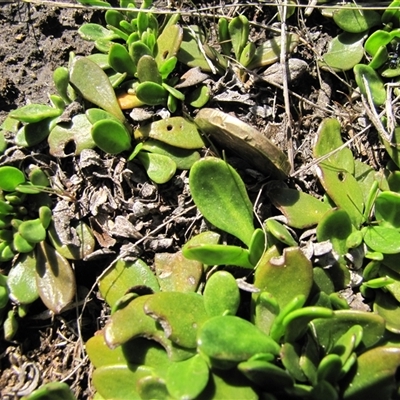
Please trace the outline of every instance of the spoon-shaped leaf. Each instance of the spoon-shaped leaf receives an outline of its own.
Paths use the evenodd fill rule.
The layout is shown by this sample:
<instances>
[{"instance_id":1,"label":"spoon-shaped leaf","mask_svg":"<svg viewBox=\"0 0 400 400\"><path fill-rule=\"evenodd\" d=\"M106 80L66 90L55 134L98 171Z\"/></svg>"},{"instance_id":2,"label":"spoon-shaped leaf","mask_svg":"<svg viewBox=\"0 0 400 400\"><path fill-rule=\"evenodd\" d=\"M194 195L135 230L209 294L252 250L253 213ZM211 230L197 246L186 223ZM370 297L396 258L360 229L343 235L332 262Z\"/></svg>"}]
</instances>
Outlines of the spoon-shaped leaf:
<instances>
[{"instance_id":1,"label":"spoon-shaped leaf","mask_svg":"<svg viewBox=\"0 0 400 400\"><path fill-rule=\"evenodd\" d=\"M169 394L175 398L180 399L192 399L197 398L206 386L209 379L209 372L208 365L200 355L197 355L187 360L171 364L168 370L166 378L166 383Z\"/></svg>"},{"instance_id":2,"label":"spoon-shaped leaf","mask_svg":"<svg viewBox=\"0 0 400 400\"><path fill-rule=\"evenodd\" d=\"M31 123L36 123L45 119L57 117L61 114L63 110L49 106L41 104L30 104L10 112L9 116L18 120L22 122Z\"/></svg>"},{"instance_id":3,"label":"spoon-shaped leaf","mask_svg":"<svg viewBox=\"0 0 400 400\"><path fill-rule=\"evenodd\" d=\"M36 123L30 123L25 125L19 129L15 137L15 143L19 146L26 147L30 147L38 144L48 137L55 125L56 119L54 118L49 118Z\"/></svg>"},{"instance_id":4,"label":"spoon-shaped leaf","mask_svg":"<svg viewBox=\"0 0 400 400\"><path fill-rule=\"evenodd\" d=\"M21 184L25 182L25 177L22 171L17 168L10 166L2 166L0 169L0 189L4 191L11 192L15 191L16 187Z\"/></svg>"},{"instance_id":5,"label":"spoon-shaped leaf","mask_svg":"<svg viewBox=\"0 0 400 400\"><path fill-rule=\"evenodd\" d=\"M41 222L39 218L35 219L27 220L21 223L18 228L18 231L24 239L30 242L34 243L38 243L46 239L46 231Z\"/></svg>"},{"instance_id":6,"label":"spoon-shaped leaf","mask_svg":"<svg viewBox=\"0 0 400 400\"><path fill-rule=\"evenodd\" d=\"M336 24L342 29L347 32L356 33L364 32L374 26L381 24L381 17L379 13L375 11L371 10L363 10L357 9L355 5L349 3L346 8L340 9L334 12L333 17ZM350 9L347 7L353 7Z\"/></svg>"},{"instance_id":7,"label":"spoon-shaped leaf","mask_svg":"<svg viewBox=\"0 0 400 400\"><path fill-rule=\"evenodd\" d=\"M78 29L78 33L83 39L88 40L97 41L95 40L103 39L109 41L119 37L110 30L105 28L101 25L92 23L83 24L83 25Z\"/></svg>"},{"instance_id":8,"label":"spoon-shaped leaf","mask_svg":"<svg viewBox=\"0 0 400 400\"><path fill-rule=\"evenodd\" d=\"M199 353L207 357L212 366L219 369L229 369L257 354L262 353L270 353L278 356L281 347L272 339L261 331L250 322L235 316L218 316L207 320L199 331L197 341L198 349Z\"/></svg>"},{"instance_id":9,"label":"spoon-shaped leaf","mask_svg":"<svg viewBox=\"0 0 400 400\"><path fill-rule=\"evenodd\" d=\"M102 150L108 153L113 154L117 154L131 149L131 135L121 123L114 120L109 119L107 120L101 120L95 123L92 128L92 137L97 146Z\"/></svg>"},{"instance_id":10,"label":"spoon-shaped leaf","mask_svg":"<svg viewBox=\"0 0 400 400\"><path fill-rule=\"evenodd\" d=\"M141 161L150 179L156 183L161 184L168 182L176 172L176 165L174 161L169 157L164 155L159 154L155 154L141 151L136 157Z\"/></svg>"},{"instance_id":11,"label":"spoon-shaped leaf","mask_svg":"<svg viewBox=\"0 0 400 400\"><path fill-rule=\"evenodd\" d=\"M134 262L119 260L112 268L108 270L106 274L101 277L99 285L99 289L102 296L112 308L120 298L130 289L135 286L142 285L150 288L155 292L159 291L159 285L154 274L146 264L141 260L137 260Z\"/></svg>"},{"instance_id":12,"label":"spoon-shaped leaf","mask_svg":"<svg viewBox=\"0 0 400 400\"><path fill-rule=\"evenodd\" d=\"M380 226L385 226L390 227L396 229L400 229L400 194L390 191L380 192L375 201L375 216Z\"/></svg>"},{"instance_id":13,"label":"spoon-shaped leaf","mask_svg":"<svg viewBox=\"0 0 400 400\"><path fill-rule=\"evenodd\" d=\"M388 347L377 347L362 354L357 358L356 368L347 381L346 388L344 392L343 399L348 400L361 400L378 398L383 399L390 399L393 392L397 390L396 373L400 365L400 349L397 347Z\"/></svg>"},{"instance_id":14,"label":"spoon-shaped leaf","mask_svg":"<svg viewBox=\"0 0 400 400\"><path fill-rule=\"evenodd\" d=\"M144 103L148 105L158 105L165 104L167 100L168 94L167 90L161 85L157 83L149 81L146 81L139 84L136 89L136 95L139 100Z\"/></svg>"},{"instance_id":15,"label":"spoon-shaped leaf","mask_svg":"<svg viewBox=\"0 0 400 400\"><path fill-rule=\"evenodd\" d=\"M11 298L19 304L29 304L36 300L39 296L35 278L36 257L33 252L28 254L24 254L19 257L17 261L8 274L7 284L10 291Z\"/></svg>"},{"instance_id":16,"label":"spoon-shaped leaf","mask_svg":"<svg viewBox=\"0 0 400 400\"><path fill-rule=\"evenodd\" d=\"M194 245L187 243L182 250L185 257L191 260L197 260L206 265L229 265L240 266L246 268L252 269L256 266L250 262L250 254L248 250L240 247L231 245L203 244Z\"/></svg>"},{"instance_id":17,"label":"spoon-shaped leaf","mask_svg":"<svg viewBox=\"0 0 400 400\"><path fill-rule=\"evenodd\" d=\"M300 191L288 188L276 188L269 193L269 197L274 206L278 208L282 212L286 219L286 224L293 228L303 229L317 224L321 218L331 207L328 203L323 202L308 194Z\"/></svg>"},{"instance_id":18,"label":"spoon-shaped leaf","mask_svg":"<svg viewBox=\"0 0 400 400\"><path fill-rule=\"evenodd\" d=\"M280 308L285 307L295 296L304 295L306 299L310 292L313 282L313 271L312 264L298 247L290 247L284 249L283 255L279 257L271 257L271 251L266 252L259 262L255 275L254 285L262 291L266 291L273 295L277 300Z\"/></svg>"},{"instance_id":19,"label":"spoon-shaped leaf","mask_svg":"<svg viewBox=\"0 0 400 400\"><path fill-rule=\"evenodd\" d=\"M157 121L141 127L134 132L135 139L139 140L143 139L152 138L176 147L184 149L198 149L204 146L203 140L195 124L182 117L172 117L166 119Z\"/></svg>"},{"instance_id":20,"label":"spoon-shaped leaf","mask_svg":"<svg viewBox=\"0 0 400 400\"><path fill-rule=\"evenodd\" d=\"M137 76L140 82L153 82L159 84L157 85L162 85L162 78L160 73L159 73L157 65L153 57L147 55L143 55L139 60L137 64Z\"/></svg>"},{"instance_id":21,"label":"spoon-shaped leaf","mask_svg":"<svg viewBox=\"0 0 400 400\"><path fill-rule=\"evenodd\" d=\"M224 315L227 311L231 315L235 315L240 303L240 292L236 281L232 274L226 271L217 271L208 279L203 293L204 301L204 305L208 315L211 317Z\"/></svg>"},{"instance_id":22,"label":"spoon-shaped leaf","mask_svg":"<svg viewBox=\"0 0 400 400\"><path fill-rule=\"evenodd\" d=\"M195 163L190 171L189 182L190 188L194 202L205 218L218 228L227 232L235 236L249 247L254 231L253 218L253 208L250 200L247 194L244 184L239 175L229 164L222 160L210 156Z\"/></svg>"},{"instance_id":23,"label":"spoon-shaped leaf","mask_svg":"<svg viewBox=\"0 0 400 400\"><path fill-rule=\"evenodd\" d=\"M237 60L239 60L241 56L242 52L248 41L250 25L248 19L244 15L240 15L231 20L231 21L228 25L228 29L230 38L232 42L232 46Z\"/></svg>"},{"instance_id":24,"label":"spoon-shaped leaf","mask_svg":"<svg viewBox=\"0 0 400 400\"><path fill-rule=\"evenodd\" d=\"M113 87L111 85L106 73L95 63L89 59L84 57L78 58L78 57L74 59L70 72L70 82L74 87L85 99L89 101L117 117L122 123L126 120L118 104Z\"/></svg>"},{"instance_id":25,"label":"spoon-shaped leaf","mask_svg":"<svg viewBox=\"0 0 400 400\"><path fill-rule=\"evenodd\" d=\"M150 296L144 305L144 309L145 313L155 319L162 326L167 337L179 346L187 348L195 348L197 333L203 324L208 318L204 305L203 297L196 293L166 292L159 292Z\"/></svg>"},{"instance_id":26,"label":"spoon-shaped leaf","mask_svg":"<svg viewBox=\"0 0 400 400\"><path fill-rule=\"evenodd\" d=\"M116 71L120 73L127 73L129 77L134 75L136 71L136 67L134 63L125 46L118 43L114 43L111 47L109 52L108 61L109 65Z\"/></svg>"},{"instance_id":27,"label":"spoon-shaped leaf","mask_svg":"<svg viewBox=\"0 0 400 400\"><path fill-rule=\"evenodd\" d=\"M39 292L40 297L45 305L56 314L60 313L74 298L76 290L76 286L74 273L68 261L63 257L53 248L45 242L41 242L36 248L36 256L37 260L36 269L36 282Z\"/></svg>"},{"instance_id":28,"label":"spoon-shaped leaf","mask_svg":"<svg viewBox=\"0 0 400 400\"><path fill-rule=\"evenodd\" d=\"M323 61L322 68L325 64L329 67L339 71L346 71L351 69L362 60L364 54L363 43L365 38L365 34L364 32L357 34L350 34L346 32L340 34L335 38L330 41L327 53L323 54Z\"/></svg>"},{"instance_id":29,"label":"spoon-shaped leaf","mask_svg":"<svg viewBox=\"0 0 400 400\"><path fill-rule=\"evenodd\" d=\"M361 92L364 96L368 97L367 93L370 91L373 103L377 106L384 104L386 97L386 91L382 80L374 69L366 65L362 64L358 64L354 67L354 71L356 82ZM369 86L366 89L366 83ZM366 82L363 82L365 78Z\"/></svg>"},{"instance_id":30,"label":"spoon-shaped leaf","mask_svg":"<svg viewBox=\"0 0 400 400\"><path fill-rule=\"evenodd\" d=\"M364 240L365 244L373 250L385 254L396 254L400 252L400 232L396 229L390 227L376 226L369 226L364 228Z\"/></svg>"}]
</instances>

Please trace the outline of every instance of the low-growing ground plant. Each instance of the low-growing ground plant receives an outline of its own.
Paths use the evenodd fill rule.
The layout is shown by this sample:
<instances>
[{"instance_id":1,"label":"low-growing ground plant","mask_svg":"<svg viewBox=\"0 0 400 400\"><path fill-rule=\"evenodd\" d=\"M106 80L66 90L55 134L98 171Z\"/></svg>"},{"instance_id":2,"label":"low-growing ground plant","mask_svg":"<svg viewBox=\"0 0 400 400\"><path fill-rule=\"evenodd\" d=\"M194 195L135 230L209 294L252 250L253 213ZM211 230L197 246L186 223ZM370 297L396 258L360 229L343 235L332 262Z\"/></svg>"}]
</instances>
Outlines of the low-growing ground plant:
<instances>
[{"instance_id":1,"label":"low-growing ground plant","mask_svg":"<svg viewBox=\"0 0 400 400\"><path fill-rule=\"evenodd\" d=\"M316 119L319 128L311 148L320 199L300 190L291 173L292 165L285 153L256 129L222 110L202 107L213 98L205 81L214 77L223 87L227 74L233 72L235 86L251 85L257 69L283 59L303 41L297 33L284 31L257 44L251 40L249 19L244 15L218 18L216 26L218 45L212 46L202 26L180 23L180 13L155 14L151 0L138 4L120 0L121 10L115 10L104 0L83 0L82 4L105 7L106 26L85 23L78 31L82 38L93 41L99 52L83 58L71 53L68 67L56 68L53 78L58 94L50 96L51 105L29 104L12 111L1 127L0 150L5 154L12 144L26 150L47 142L50 155L56 159L79 156L83 151L97 147L109 158L116 157L131 169L142 165L153 184L165 184L173 178L177 169L188 170L188 193L206 223L176 252L157 252L152 266L139 257L139 252L125 252L132 237L114 252L105 246L113 260L97 279L99 292L106 303L107 320L85 344L85 351L93 367L91 382L95 390L94 399L312 399L390 399L398 397L400 281L400 222L399 127L385 137L388 120L375 114L389 96L383 81L397 77L399 2L393 1L385 11L361 10L352 4L331 12L336 25L345 31L332 40L320 66L332 71L352 71L364 103L370 107L383 146L391 160L378 172L357 158L343 142L341 120L334 118ZM83 221L86 216L96 228L95 207L86 206L85 215L73 228L80 245L65 243L52 216L52 195L58 194L40 168L34 165L27 173L14 165L0 166L0 263L0 311L5 339L11 340L17 329L18 319L27 315L27 307L39 298L54 315L60 313L71 303L76 293L75 275L68 260L82 260L95 250L94 234ZM266 192L272 206L265 221L255 216L256 205L239 173L218 152L230 151L248 162L249 175L263 174L260 193ZM29 394L26 399L75 398L66 384L54 381ZM154 111L148 120L133 126L126 113L141 106L167 115L159 120ZM106 218L105 228L134 206L126 198ZM285 19L295 16L296 3L291 2ZM110 233L104 228L96 233L98 239ZM277 20L284 20L279 6ZM208 143L207 156L201 158ZM186 172L179 177L184 183Z\"/></svg>"}]
</instances>

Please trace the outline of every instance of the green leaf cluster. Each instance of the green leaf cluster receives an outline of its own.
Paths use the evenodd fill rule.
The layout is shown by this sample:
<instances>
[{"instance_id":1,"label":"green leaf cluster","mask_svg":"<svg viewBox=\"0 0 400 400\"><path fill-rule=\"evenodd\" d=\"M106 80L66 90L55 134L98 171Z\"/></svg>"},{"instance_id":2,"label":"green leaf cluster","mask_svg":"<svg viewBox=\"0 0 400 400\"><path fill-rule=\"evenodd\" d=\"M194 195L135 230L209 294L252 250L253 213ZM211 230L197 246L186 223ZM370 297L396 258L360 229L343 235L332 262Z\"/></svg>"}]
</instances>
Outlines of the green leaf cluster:
<instances>
[{"instance_id":1,"label":"green leaf cluster","mask_svg":"<svg viewBox=\"0 0 400 400\"><path fill-rule=\"evenodd\" d=\"M58 234L52 223L51 200L48 194L53 192L49 187L49 180L43 171L37 167L31 168L28 179L21 170L13 166L1 166L0 171L0 263L3 269L8 271L7 275L0 275L0 322L2 322L5 340L11 340L18 328L18 318L24 317L28 311L28 306L40 297L49 310L55 313L61 312L74 298L76 289L74 273L67 259L79 259L84 257L94 250L94 241L90 230L82 224L77 231L82 241L79 247L72 245L63 245L58 238ZM9 299L15 305L14 309L7 311L9 307ZM46 242L48 233L52 247Z\"/></svg>"}]
</instances>

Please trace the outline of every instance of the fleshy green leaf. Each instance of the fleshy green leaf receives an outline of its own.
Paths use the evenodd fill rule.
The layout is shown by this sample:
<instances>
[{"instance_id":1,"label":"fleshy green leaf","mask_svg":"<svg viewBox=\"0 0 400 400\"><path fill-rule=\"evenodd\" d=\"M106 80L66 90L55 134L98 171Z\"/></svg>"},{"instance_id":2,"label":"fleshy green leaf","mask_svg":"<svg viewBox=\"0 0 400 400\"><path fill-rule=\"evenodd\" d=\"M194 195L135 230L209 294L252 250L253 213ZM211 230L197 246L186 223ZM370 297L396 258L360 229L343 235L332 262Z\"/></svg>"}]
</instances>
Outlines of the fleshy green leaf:
<instances>
[{"instance_id":1,"label":"fleshy green leaf","mask_svg":"<svg viewBox=\"0 0 400 400\"><path fill-rule=\"evenodd\" d=\"M365 38L365 34L364 32L357 34L351 34L344 32L331 40L329 44L328 50L323 56L323 61L322 68L325 64L329 67L335 70L344 71L350 70L361 61L364 55L363 42Z\"/></svg>"},{"instance_id":2,"label":"fleshy green leaf","mask_svg":"<svg viewBox=\"0 0 400 400\"><path fill-rule=\"evenodd\" d=\"M114 120L110 119L102 120L95 123L92 127L91 133L93 140L100 149L108 153L113 154L118 154L124 151L127 151L131 149L131 136L123 124Z\"/></svg>"},{"instance_id":3,"label":"fleshy green leaf","mask_svg":"<svg viewBox=\"0 0 400 400\"><path fill-rule=\"evenodd\" d=\"M17 109L18 110L10 111L9 116L18 120L22 122L29 123L36 123L48 118L52 118L57 117L62 114L62 110L50 106L39 104L30 104Z\"/></svg>"},{"instance_id":4,"label":"fleshy green leaf","mask_svg":"<svg viewBox=\"0 0 400 400\"><path fill-rule=\"evenodd\" d=\"M183 256L182 252L178 252L173 254L167 253L156 253L154 261L156 275L162 291L193 292L197 291L203 272L203 266L199 261L189 260Z\"/></svg>"},{"instance_id":5,"label":"fleshy green leaf","mask_svg":"<svg viewBox=\"0 0 400 400\"><path fill-rule=\"evenodd\" d=\"M197 340L198 349L199 353L207 357L212 366L219 369L229 369L242 362L259 353L270 353L274 355L278 355L281 347L272 339L261 331L255 326L249 322L241 318L234 316L218 316L207 320L200 329Z\"/></svg>"},{"instance_id":6,"label":"fleshy green leaf","mask_svg":"<svg viewBox=\"0 0 400 400\"><path fill-rule=\"evenodd\" d=\"M15 191L16 187L21 184L25 182L25 177L22 171L17 168L10 166L2 166L0 169L0 189L4 191L11 192Z\"/></svg>"},{"instance_id":7,"label":"fleshy green leaf","mask_svg":"<svg viewBox=\"0 0 400 400\"><path fill-rule=\"evenodd\" d=\"M34 253L22 254L17 260L17 261L8 274L7 284L9 288L11 297L19 304L29 304L36 300L39 296L35 278L36 272L36 258Z\"/></svg>"},{"instance_id":8,"label":"fleshy green leaf","mask_svg":"<svg viewBox=\"0 0 400 400\"><path fill-rule=\"evenodd\" d=\"M46 239L46 231L41 222L39 218L35 219L27 220L21 223L18 228L18 231L24 239L30 242L34 243L38 243Z\"/></svg>"},{"instance_id":9,"label":"fleshy green leaf","mask_svg":"<svg viewBox=\"0 0 400 400\"><path fill-rule=\"evenodd\" d=\"M179 346L187 348L195 348L197 333L203 324L208 318L206 311L204 307L203 297L196 293L164 292L159 292L150 296L144 305L144 312L149 315L161 324L167 337Z\"/></svg>"},{"instance_id":10,"label":"fleshy green leaf","mask_svg":"<svg viewBox=\"0 0 400 400\"><path fill-rule=\"evenodd\" d=\"M166 119L157 121L141 127L134 132L135 139L140 140L148 138L152 138L179 148L192 150L202 148L204 144L203 140L197 129L196 125L188 120L181 117L172 117Z\"/></svg>"},{"instance_id":11,"label":"fleshy green leaf","mask_svg":"<svg viewBox=\"0 0 400 400\"><path fill-rule=\"evenodd\" d=\"M328 203L323 202L312 196L304 192L288 188L275 188L269 193L269 197L274 206L278 208L283 214L285 216L287 225L293 228L303 229L317 224L323 216L331 207Z\"/></svg>"},{"instance_id":12,"label":"fleshy green leaf","mask_svg":"<svg viewBox=\"0 0 400 400\"><path fill-rule=\"evenodd\" d=\"M398 389L395 377L400 364L400 349L396 347L377 347L361 354L357 359L356 368L355 373L350 376L354 379L347 379L347 386L344 392L343 400L363 400L369 398L374 398L389 399L394 391Z\"/></svg>"},{"instance_id":13,"label":"fleshy green leaf","mask_svg":"<svg viewBox=\"0 0 400 400\"><path fill-rule=\"evenodd\" d=\"M372 27L381 24L381 17L379 13L373 10L361 10L351 3L348 3L346 8L340 9L334 12L333 17L336 24L342 29L347 32L356 33L364 32ZM354 7L351 9L347 8L349 7Z\"/></svg>"},{"instance_id":14,"label":"fleshy green leaf","mask_svg":"<svg viewBox=\"0 0 400 400\"><path fill-rule=\"evenodd\" d=\"M120 73L126 73L130 76L134 75L136 71L136 67L134 63L125 46L118 43L114 43L111 47L109 52L108 61L109 65L116 71Z\"/></svg>"},{"instance_id":15,"label":"fleshy green leaf","mask_svg":"<svg viewBox=\"0 0 400 400\"><path fill-rule=\"evenodd\" d=\"M156 154L140 151L136 157L141 161L150 179L156 183L161 184L168 182L176 172L176 165L174 161L169 157L164 155Z\"/></svg>"},{"instance_id":16,"label":"fleshy green leaf","mask_svg":"<svg viewBox=\"0 0 400 400\"><path fill-rule=\"evenodd\" d=\"M50 147L50 154L55 157L65 157L73 155L78 155L85 149L90 149L96 146L92 138L91 133L92 126L84 114L78 114L71 119L73 120L69 123L58 124L51 132L48 138L48 142Z\"/></svg>"},{"instance_id":17,"label":"fleshy green leaf","mask_svg":"<svg viewBox=\"0 0 400 400\"><path fill-rule=\"evenodd\" d=\"M139 84L136 89L136 95L139 100L144 103L148 105L160 105L165 104L168 96L168 93L165 88L161 85L157 83L149 81L147 81Z\"/></svg>"},{"instance_id":18,"label":"fleshy green leaf","mask_svg":"<svg viewBox=\"0 0 400 400\"><path fill-rule=\"evenodd\" d=\"M41 242L36 248L37 253L36 256L37 260L36 269L36 282L39 292L40 297L45 305L56 314L60 313L74 298L76 290L75 275L68 261L63 257L53 248L45 242Z\"/></svg>"},{"instance_id":19,"label":"fleshy green leaf","mask_svg":"<svg viewBox=\"0 0 400 400\"><path fill-rule=\"evenodd\" d=\"M238 309L240 302L240 294L238 286L233 275L226 271L217 271L207 280L203 295L204 299L204 305L208 315L211 317L224 315L228 312L229 315L235 315Z\"/></svg>"},{"instance_id":20,"label":"fleshy green leaf","mask_svg":"<svg viewBox=\"0 0 400 400\"><path fill-rule=\"evenodd\" d=\"M89 101L117 117L122 123L126 120L118 104L113 87L112 87L106 74L99 66L89 59L84 57L78 58L78 57L74 59L70 72L70 82L82 95L85 99Z\"/></svg>"},{"instance_id":21,"label":"fleshy green leaf","mask_svg":"<svg viewBox=\"0 0 400 400\"><path fill-rule=\"evenodd\" d=\"M162 79L161 75L158 70L157 64L153 57L147 55L143 55L139 60L137 64L137 76L140 82L153 82L159 85L163 84L162 83Z\"/></svg>"},{"instance_id":22,"label":"fleshy green leaf","mask_svg":"<svg viewBox=\"0 0 400 400\"><path fill-rule=\"evenodd\" d=\"M167 156L175 162L177 169L190 169L194 163L200 159L200 155L198 151L184 149L172 146L157 140L148 139L143 144L142 149L149 152L162 155Z\"/></svg>"},{"instance_id":23,"label":"fleshy green leaf","mask_svg":"<svg viewBox=\"0 0 400 400\"><path fill-rule=\"evenodd\" d=\"M178 399L193 399L200 395L200 394L207 385L209 378L209 372L207 364L199 355L196 356L184 361L173 363L169 367L166 378L166 383L169 394Z\"/></svg>"},{"instance_id":24,"label":"fleshy green leaf","mask_svg":"<svg viewBox=\"0 0 400 400\"><path fill-rule=\"evenodd\" d=\"M385 102L386 98L386 91L382 80L374 69L366 65L362 64L358 64L354 67L354 71L356 82L361 92L364 96L368 97L367 90L370 91L373 103L377 106L381 106ZM365 85L364 79L367 80ZM368 86L368 88L366 88L366 83Z\"/></svg>"},{"instance_id":25,"label":"fleshy green leaf","mask_svg":"<svg viewBox=\"0 0 400 400\"><path fill-rule=\"evenodd\" d=\"M364 240L365 244L373 250L385 254L395 254L400 252L400 232L396 229L388 227L380 226L369 226L364 228L363 227L364 235Z\"/></svg>"},{"instance_id":26,"label":"fleshy green leaf","mask_svg":"<svg viewBox=\"0 0 400 400\"><path fill-rule=\"evenodd\" d=\"M310 292L313 282L313 271L312 264L298 247L290 247L284 249L282 256L276 257L272 250L265 253L259 262L255 274L255 278L254 285L262 291L266 291L273 295L277 300L280 307L283 308L296 296L303 295L307 298Z\"/></svg>"},{"instance_id":27,"label":"fleshy green leaf","mask_svg":"<svg viewBox=\"0 0 400 400\"><path fill-rule=\"evenodd\" d=\"M205 218L218 228L238 237L244 244L249 245L254 231L252 205L249 199L243 182L238 174L229 164L222 160L210 156L195 163L191 169L189 179L189 183L192 196L195 203Z\"/></svg>"}]
</instances>

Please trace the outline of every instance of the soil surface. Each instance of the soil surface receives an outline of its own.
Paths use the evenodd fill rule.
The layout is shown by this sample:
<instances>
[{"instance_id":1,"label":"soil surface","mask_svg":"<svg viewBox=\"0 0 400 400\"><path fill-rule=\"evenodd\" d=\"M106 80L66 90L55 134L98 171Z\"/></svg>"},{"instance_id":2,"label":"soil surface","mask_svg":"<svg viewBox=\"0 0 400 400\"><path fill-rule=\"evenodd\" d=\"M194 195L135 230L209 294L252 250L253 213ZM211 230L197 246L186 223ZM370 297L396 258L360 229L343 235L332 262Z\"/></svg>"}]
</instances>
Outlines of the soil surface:
<instances>
[{"instance_id":1,"label":"soil surface","mask_svg":"<svg viewBox=\"0 0 400 400\"><path fill-rule=\"evenodd\" d=\"M18 155L24 164L36 159L53 171L65 189L74 195L76 202L53 198L58 210L65 206L74 215L79 214L94 230L98 242L96 258L74 264L78 288L77 298L71 309L57 316L50 316L43 305L34 303L26 318L21 319L17 336L10 342L0 341L0 397L5 400L22 398L44 383L56 380L68 382L78 399L88 399L94 394L89 379L92 368L84 351L84 342L102 327L109 311L97 292L96 279L117 255L124 251L130 258L139 256L152 265L155 252L177 252L192 234L199 231L204 223L193 206L188 189L187 171L178 173L168 184L158 186L151 183L141 168L128 172L126 160L120 157L112 157L100 152L94 153L98 162L96 168L81 169L76 159L53 160L44 144L36 148L23 150L23 156ZM287 184L318 196L322 194L313 169L308 165L312 161L311 146L321 120L326 117L334 116L339 119L344 130L344 139L349 139L366 124L363 110L344 79L319 70L317 58L326 48L329 38L337 35L337 28L315 12L310 16L298 15L288 21L288 29L301 35L301 42L291 57L304 61L306 67L301 76L289 83L290 107L288 111L284 93L278 85L267 82L263 74L265 68L250 74L245 83L239 81L232 70L223 77L212 77L213 99L211 106L238 116L271 138L283 149L292 153L294 176ZM0 3L0 123L4 120L8 112L27 103L47 103L49 94L55 93L52 77L53 71L59 66L67 66L70 51L86 56L93 51L93 44L80 38L76 30L85 22L103 23L103 12L46 5L34 5L16 1L11 3ZM257 200L256 211L262 221L274 212L263 190L267 178L244 161L228 153L228 161L239 171L247 186L252 200ZM382 162L382 150L375 135L365 135L352 142L350 147L357 158L368 162L378 170ZM253 42L262 42L270 34L264 27L276 12L268 7L243 7L239 9L254 23L251 34ZM192 18L185 16L187 22L201 22L211 27L214 18ZM0 158L1 165L16 157L15 152L10 152ZM128 221L136 233L121 233L121 228ZM105 228L104 219L119 225L119 233L109 225ZM224 10L227 15L234 15L239 10L233 8ZM130 185L122 178L129 173ZM214 5L212 1L197 6ZM79 171L82 178L74 181ZM288 128L292 137L287 141Z\"/></svg>"}]
</instances>

